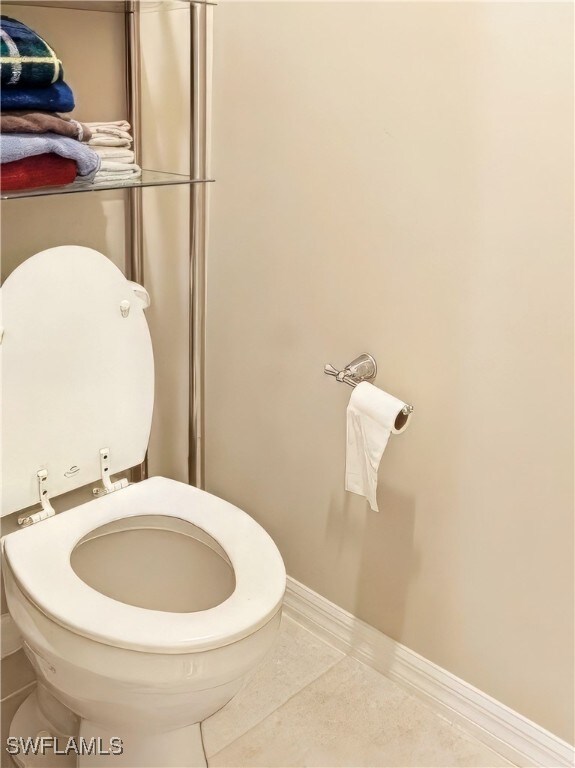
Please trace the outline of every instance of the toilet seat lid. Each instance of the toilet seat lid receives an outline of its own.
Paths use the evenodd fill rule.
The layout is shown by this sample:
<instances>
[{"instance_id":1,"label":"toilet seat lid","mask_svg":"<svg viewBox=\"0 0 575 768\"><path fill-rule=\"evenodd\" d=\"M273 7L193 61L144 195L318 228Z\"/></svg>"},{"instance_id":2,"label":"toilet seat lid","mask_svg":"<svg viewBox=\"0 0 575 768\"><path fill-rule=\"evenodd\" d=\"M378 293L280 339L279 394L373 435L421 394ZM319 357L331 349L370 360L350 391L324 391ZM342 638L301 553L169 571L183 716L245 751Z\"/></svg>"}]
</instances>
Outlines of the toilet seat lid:
<instances>
[{"instance_id":1,"label":"toilet seat lid","mask_svg":"<svg viewBox=\"0 0 575 768\"><path fill-rule=\"evenodd\" d=\"M134 286L108 258L93 249L72 245L48 249L27 259L8 278L1 289L3 338L1 346L2 370L2 516L38 503L39 499L37 472L44 469L49 473L45 488L51 497L101 479L100 449L109 448L110 475L143 462L150 434L154 389L153 353L149 331L144 314L144 300L134 292Z\"/></svg>"}]
</instances>

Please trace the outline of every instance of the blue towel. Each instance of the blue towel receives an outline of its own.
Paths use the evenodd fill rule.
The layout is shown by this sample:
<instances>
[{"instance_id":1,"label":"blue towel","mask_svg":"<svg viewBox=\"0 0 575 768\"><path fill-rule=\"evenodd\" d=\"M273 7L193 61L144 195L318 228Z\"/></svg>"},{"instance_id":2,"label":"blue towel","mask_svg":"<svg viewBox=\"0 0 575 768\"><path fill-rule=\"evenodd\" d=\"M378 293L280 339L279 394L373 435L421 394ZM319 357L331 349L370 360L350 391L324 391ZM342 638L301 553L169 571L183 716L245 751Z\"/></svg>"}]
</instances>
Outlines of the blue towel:
<instances>
[{"instance_id":1,"label":"blue towel","mask_svg":"<svg viewBox=\"0 0 575 768\"><path fill-rule=\"evenodd\" d=\"M76 140L52 133L47 133L40 135L21 133L0 134L0 160L2 164L20 160L27 157L43 154L54 153L73 160L77 163L77 175L84 181L92 181L101 164L100 156L86 145Z\"/></svg>"},{"instance_id":2,"label":"blue towel","mask_svg":"<svg viewBox=\"0 0 575 768\"><path fill-rule=\"evenodd\" d=\"M46 87L4 87L0 89L0 110L38 110L54 112L71 112L75 105L72 90L64 81L58 81Z\"/></svg>"}]
</instances>

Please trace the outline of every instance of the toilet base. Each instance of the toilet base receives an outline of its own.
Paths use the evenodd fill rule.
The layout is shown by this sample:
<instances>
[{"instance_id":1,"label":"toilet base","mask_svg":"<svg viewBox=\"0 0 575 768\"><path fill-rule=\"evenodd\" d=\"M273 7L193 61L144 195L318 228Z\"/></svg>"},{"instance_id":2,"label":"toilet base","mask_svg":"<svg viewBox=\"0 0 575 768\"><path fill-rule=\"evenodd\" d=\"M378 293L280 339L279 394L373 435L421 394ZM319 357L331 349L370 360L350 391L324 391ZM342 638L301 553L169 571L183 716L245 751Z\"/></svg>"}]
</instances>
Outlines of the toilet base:
<instances>
[{"instance_id":1,"label":"toilet base","mask_svg":"<svg viewBox=\"0 0 575 768\"><path fill-rule=\"evenodd\" d=\"M202 740L200 723L165 733L135 732L106 731L103 727L83 719L80 726L80 735L88 743L94 736L109 754L89 755L79 755L77 768L208 768ZM122 744L122 754L113 754L119 740Z\"/></svg>"},{"instance_id":2,"label":"toilet base","mask_svg":"<svg viewBox=\"0 0 575 768\"><path fill-rule=\"evenodd\" d=\"M58 736L61 745L66 743L67 738L56 732L52 723L47 720L38 703L38 691L34 690L23 702L18 709L11 722L9 733L10 738L16 741L19 748L17 754L11 754L12 762L19 768L76 768L76 758L75 754L62 755L55 754L52 748L26 749L25 744L28 739L51 734Z\"/></svg>"},{"instance_id":3,"label":"toilet base","mask_svg":"<svg viewBox=\"0 0 575 768\"><path fill-rule=\"evenodd\" d=\"M56 737L56 752L51 748L41 749L38 754L20 752L11 756L17 768L208 768L203 745L200 723L164 733L110 731L86 719L80 722L79 733L64 735L47 719L38 703L38 695L35 689L20 706L12 721L9 735L21 745L27 740L42 736L47 738ZM91 754L77 754L75 749L66 750L71 738L78 747L78 751L89 751L81 747L89 745ZM116 754L119 743L121 739L122 754Z\"/></svg>"}]
</instances>

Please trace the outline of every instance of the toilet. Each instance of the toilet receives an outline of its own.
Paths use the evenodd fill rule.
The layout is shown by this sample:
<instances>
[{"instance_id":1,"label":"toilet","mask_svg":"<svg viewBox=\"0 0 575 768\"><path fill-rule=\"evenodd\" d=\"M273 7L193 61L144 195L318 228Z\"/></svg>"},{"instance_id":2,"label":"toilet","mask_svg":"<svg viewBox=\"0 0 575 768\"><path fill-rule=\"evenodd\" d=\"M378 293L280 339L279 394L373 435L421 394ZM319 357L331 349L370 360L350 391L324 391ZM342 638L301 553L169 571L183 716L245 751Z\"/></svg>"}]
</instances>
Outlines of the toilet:
<instances>
[{"instance_id":1,"label":"toilet","mask_svg":"<svg viewBox=\"0 0 575 768\"><path fill-rule=\"evenodd\" d=\"M102 253L80 246L61 246L33 255L13 272L2 287L2 516L19 511L19 529L2 538L2 562L8 607L38 677L38 688L24 701L13 720L9 735L15 740L43 736L57 748L41 757L14 752L13 760L21 766L131 766L135 768L189 768L206 765L200 723L229 702L273 646L279 628L286 578L282 557L269 535L244 511L211 494L172 479L154 477L132 484L117 475L144 462L151 427L154 373L151 340L144 312L150 301L146 289L129 281ZM53 498L93 483L93 499L55 515Z\"/></svg>"}]
</instances>

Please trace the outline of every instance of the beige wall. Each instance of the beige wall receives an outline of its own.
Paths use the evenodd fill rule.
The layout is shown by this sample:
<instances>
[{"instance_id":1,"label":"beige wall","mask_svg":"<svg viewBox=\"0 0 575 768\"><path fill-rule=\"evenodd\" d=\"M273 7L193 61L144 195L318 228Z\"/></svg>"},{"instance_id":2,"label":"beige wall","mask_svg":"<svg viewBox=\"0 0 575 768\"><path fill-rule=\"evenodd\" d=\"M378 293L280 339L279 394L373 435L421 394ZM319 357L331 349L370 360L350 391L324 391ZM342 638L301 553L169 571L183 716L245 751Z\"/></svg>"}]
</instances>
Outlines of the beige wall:
<instances>
[{"instance_id":1,"label":"beige wall","mask_svg":"<svg viewBox=\"0 0 575 768\"><path fill-rule=\"evenodd\" d=\"M244 507L275 537L291 575L398 640L568 740L573 740L572 187L573 39L570 3L268 3L220 3L216 17L214 79L214 189L209 268L207 446L208 489ZM326 362L342 365L364 350L374 354L379 365L378 385L416 405L410 430L391 441L381 465L378 514L343 489L345 409L351 391L321 373Z\"/></svg>"}]
</instances>

